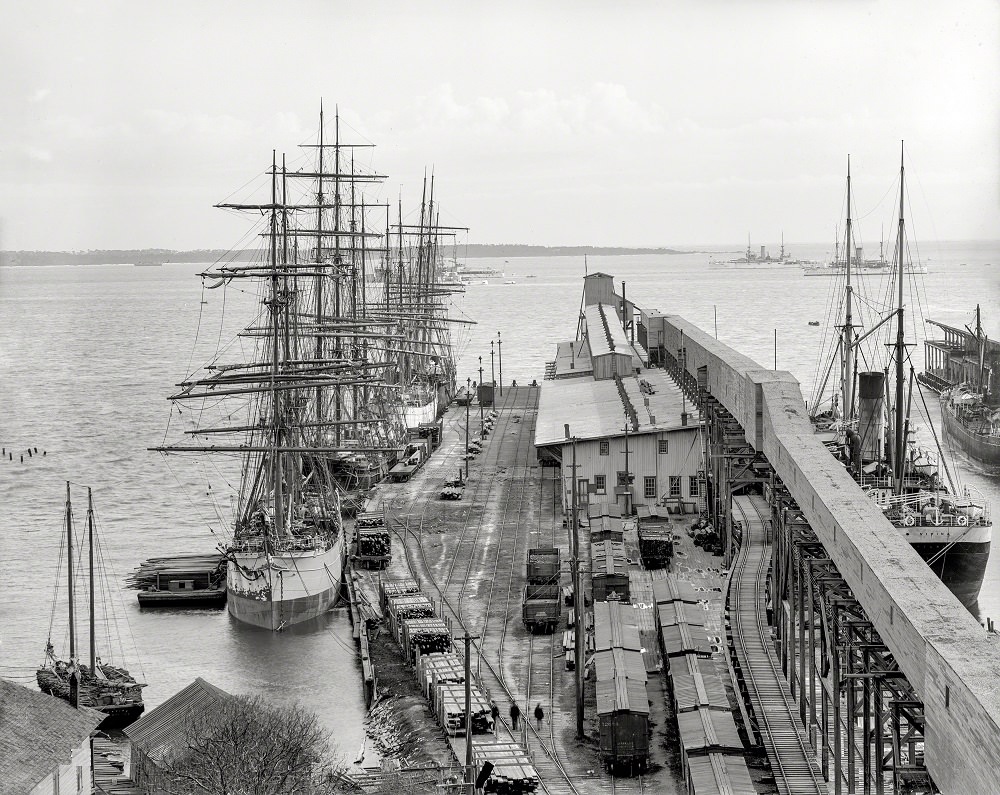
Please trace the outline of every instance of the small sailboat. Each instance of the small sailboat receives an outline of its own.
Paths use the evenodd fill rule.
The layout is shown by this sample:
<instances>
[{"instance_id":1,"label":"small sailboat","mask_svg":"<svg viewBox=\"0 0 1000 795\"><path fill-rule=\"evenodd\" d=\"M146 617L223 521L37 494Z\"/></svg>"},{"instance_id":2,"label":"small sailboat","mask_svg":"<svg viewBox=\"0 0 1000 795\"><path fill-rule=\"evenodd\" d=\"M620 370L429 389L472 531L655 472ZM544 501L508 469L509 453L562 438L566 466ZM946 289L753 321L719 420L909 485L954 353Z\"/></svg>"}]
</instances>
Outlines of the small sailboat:
<instances>
[{"instance_id":1,"label":"small sailboat","mask_svg":"<svg viewBox=\"0 0 1000 795\"><path fill-rule=\"evenodd\" d=\"M74 564L73 560L74 540L70 485L67 481L65 519L67 568L69 599L69 661L57 658L51 639L53 629L51 624L45 652L45 662L36 672L36 680L41 691L63 699L75 706L82 705L98 710L106 716L100 727L104 729L123 728L133 722L145 711L141 691L145 684L137 682L126 669L103 662L97 654L95 607L95 579L94 566L95 552L94 511L91 491L88 487L87 531L89 555L89 665L79 662L78 655L75 619Z\"/></svg>"}]
</instances>

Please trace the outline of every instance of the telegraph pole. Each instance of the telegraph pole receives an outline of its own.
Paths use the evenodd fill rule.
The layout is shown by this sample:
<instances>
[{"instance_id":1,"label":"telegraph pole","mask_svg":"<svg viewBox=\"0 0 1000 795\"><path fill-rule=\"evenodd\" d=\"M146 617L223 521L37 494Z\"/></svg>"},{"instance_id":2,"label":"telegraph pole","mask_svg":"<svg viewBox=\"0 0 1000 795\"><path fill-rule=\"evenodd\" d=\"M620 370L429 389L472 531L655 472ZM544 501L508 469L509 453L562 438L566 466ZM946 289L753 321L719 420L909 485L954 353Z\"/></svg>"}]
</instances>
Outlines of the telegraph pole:
<instances>
[{"instance_id":1,"label":"telegraph pole","mask_svg":"<svg viewBox=\"0 0 1000 795\"><path fill-rule=\"evenodd\" d=\"M624 485L626 489L625 499L626 503L625 508L626 515L631 515L630 498L631 495L629 475L629 418L626 414L624 428L624 445L625 467L625 481Z\"/></svg>"},{"instance_id":2,"label":"telegraph pole","mask_svg":"<svg viewBox=\"0 0 1000 795\"><path fill-rule=\"evenodd\" d=\"M564 424L565 438L572 443L573 462L572 467L571 532L572 566L574 605L574 655L577 735L579 739L584 739L584 655L585 647L584 626L585 598L583 592L580 565L579 533L577 495L578 489L577 476L577 438L570 435L570 424Z\"/></svg>"},{"instance_id":3,"label":"telegraph pole","mask_svg":"<svg viewBox=\"0 0 1000 795\"><path fill-rule=\"evenodd\" d=\"M497 349L498 353L499 386L499 393L502 397L502 343L500 331L498 331Z\"/></svg>"},{"instance_id":4,"label":"telegraph pole","mask_svg":"<svg viewBox=\"0 0 1000 795\"><path fill-rule=\"evenodd\" d=\"M465 762L467 791L468 795L475 795L475 773L473 759L471 716L471 641L480 637L472 636L466 631L464 635L465 661L465 719L466 741L466 757Z\"/></svg>"},{"instance_id":5,"label":"telegraph pole","mask_svg":"<svg viewBox=\"0 0 1000 795\"><path fill-rule=\"evenodd\" d=\"M495 391L496 387L495 360L495 343L491 340L491 384Z\"/></svg>"},{"instance_id":6,"label":"telegraph pole","mask_svg":"<svg viewBox=\"0 0 1000 795\"><path fill-rule=\"evenodd\" d=\"M483 404L481 399L483 378L482 356L479 356L479 378L480 390L479 407L480 411L481 433L481 437L484 430L484 423Z\"/></svg>"},{"instance_id":7,"label":"telegraph pole","mask_svg":"<svg viewBox=\"0 0 1000 795\"><path fill-rule=\"evenodd\" d=\"M467 393L466 410L465 445L465 472L466 480L468 480L469 474L469 430L470 414L471 392L471 378L467 378Z\"/></svg>"}]
</instances>

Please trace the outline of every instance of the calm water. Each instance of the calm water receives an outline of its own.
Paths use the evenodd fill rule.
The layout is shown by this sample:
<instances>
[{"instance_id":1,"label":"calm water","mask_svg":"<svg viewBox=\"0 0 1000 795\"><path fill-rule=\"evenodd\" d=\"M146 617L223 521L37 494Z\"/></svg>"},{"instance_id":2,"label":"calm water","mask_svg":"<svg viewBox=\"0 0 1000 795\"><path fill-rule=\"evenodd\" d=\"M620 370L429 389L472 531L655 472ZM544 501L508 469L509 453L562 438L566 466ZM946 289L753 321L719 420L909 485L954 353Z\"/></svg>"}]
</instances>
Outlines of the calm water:
<instances>
[{"instance_id":1,"label":"calm water","mask_svg":"<svg viewBox=\"0 0 1000 795\"><path fill-rule=\"evenodd\" d=\"M146 449L163 441L168 414L166 395L192 367L199 365L253 305L252 295L201 293L196 266L8 269L0 269L0 444L18 453L0 464L0 675L31 683L48 632L61 530L65 480L94 487L113 599L120 599L129 623L119 627L127 653L137 646L152 707L199 675L232 692L255 691L275 700L307 702L332 730L345 757L353 760L362 741L364 708L349 621L343 610L334 611L319 629L273 635L236 625L225 612L140 612L133 592L121 588L122 578L139 562L153 555L212 550L220 540L218 514L227 515L236 462L161 456ZM802 276L798 269L710 270L708 254L663 256L590 257L588 267L627 281L627 294L645 308L678 313L712 332L717 318L719 337L766 366L774 366L776 328L778 367L793 371L809 396L824 328L808 326L810 320L825 321L834 279ZM480 277L457 302L457 315L478 321L457 334L460 379L479 380L479 355L489 379L491 342L500 331L504 382L540 380L545 361L554 357L554 341L572 336L580 303L583 260L575 258L515 258L470 261L470 267L494 267L505 276ZM976 303L982 304L990 337L1000 337L1000 243L949 243L920 249L927 267L925 316L956 325L968 323ZM992 558L980 600L981 613L1000 619L1000 555ZM1000 479L964 461L962 478L986 491L1000 509ZM792 246L795 256L821 260L828 246ZM66 634L60 609L52 637L58 648ZM18 458L29 447L48 452L44 457ZM85 491L76 494L78 516L83 517Z\"/></svg>"}]
</instances>

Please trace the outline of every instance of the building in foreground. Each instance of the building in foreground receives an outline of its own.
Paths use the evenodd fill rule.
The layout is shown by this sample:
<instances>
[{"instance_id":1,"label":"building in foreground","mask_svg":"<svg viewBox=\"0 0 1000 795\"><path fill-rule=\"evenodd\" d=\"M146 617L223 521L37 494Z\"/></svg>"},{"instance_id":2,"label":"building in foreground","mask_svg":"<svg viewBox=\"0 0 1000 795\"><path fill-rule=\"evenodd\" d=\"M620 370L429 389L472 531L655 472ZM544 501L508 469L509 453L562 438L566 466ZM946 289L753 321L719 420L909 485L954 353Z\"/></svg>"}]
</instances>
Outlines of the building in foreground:
<instances>
[{"instance_id":1,"label":"building in foreground","mask_svg":"<svg viewBox=\"0 0 1000 795\"><path fill-rule=\"evenodd\" d=\"M87 707L74 708L63 700L0 678L0 795L75 795L92 792L92 763L91 736L105 716Z\"/></svg>"},{"instance_id":2,"label":"building in foreground","mask_svg":"<svg viewBox=\"0 0 1000 795\"><path fill-rule=\"evenodd\" d=\"M579 500L613 503L629 514L639 505L664 505L672 510L695 513L703 507L702 442L698 409L690 403L664 370L650 369L648 352L635 338L634 312L629 311L623 320L623 307L633 307L615 294L612 276L595 272L585 277L582 306L574 340L557 343L556 360L548 364L540 395L535 444L540 462L561 466L564 508L568 508L572 498L574 439Z\"/></svg>"}]
</instances>

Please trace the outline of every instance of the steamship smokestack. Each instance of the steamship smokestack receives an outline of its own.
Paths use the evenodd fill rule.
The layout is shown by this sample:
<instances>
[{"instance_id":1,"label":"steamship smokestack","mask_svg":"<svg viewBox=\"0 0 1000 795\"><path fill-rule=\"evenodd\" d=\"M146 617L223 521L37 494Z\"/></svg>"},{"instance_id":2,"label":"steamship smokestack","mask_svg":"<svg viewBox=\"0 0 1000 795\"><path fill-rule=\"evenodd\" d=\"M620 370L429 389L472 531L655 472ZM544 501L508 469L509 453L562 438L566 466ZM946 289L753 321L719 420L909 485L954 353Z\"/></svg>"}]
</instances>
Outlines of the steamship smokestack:
<instances>
[{"instance_id":1,"label":"steamship smokestack","mask_svg":"<svg viewBox=\"0 0 1000 795\"><path fill-rule=\"evenodd\" d=\"M882 408L884 399L885 373L876 371L858 373L859 411L859 420L858 431L861 438L861 456L863 461L870 462L879 459L879 447L882 439L884 421Z\"/></svg>"}]
</instances>

